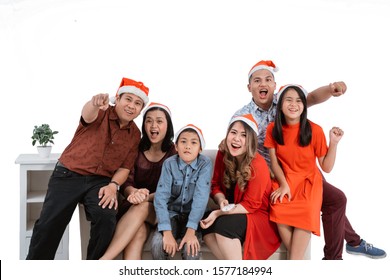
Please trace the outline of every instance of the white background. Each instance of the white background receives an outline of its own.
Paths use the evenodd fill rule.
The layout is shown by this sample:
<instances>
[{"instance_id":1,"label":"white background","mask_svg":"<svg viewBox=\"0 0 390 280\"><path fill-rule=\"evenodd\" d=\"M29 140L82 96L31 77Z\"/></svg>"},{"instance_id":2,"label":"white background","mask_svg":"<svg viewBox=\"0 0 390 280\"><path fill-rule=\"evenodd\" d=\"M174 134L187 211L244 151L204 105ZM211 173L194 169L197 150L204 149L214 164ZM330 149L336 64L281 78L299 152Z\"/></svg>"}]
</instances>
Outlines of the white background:
<instances>
[{"instance_id":1,"label":"white background","mask_svg":"<svg viewBox=\"0 0 390 280\"><path fill-rule=\"evenodd\" d=\"M53 0L0 0L0 91L3 101L0 118L2 123L0 163L2 186L0 257L3 262L2 273L7 279L21 277L68 279L73 276L101 276L115 278L120 262L80 262L77 220L70 222L71 262L27 262L18 260L19 210L19 166L14 163L20 153L37 153L30 140L34 125L47 123L60 132L55 138L54 152L60 153L70 141L77 126L82 106L94 95L101 92L115 93L123 76L144 82L150 89L150 100L169 105L171 109L176 130L188 123L194 123L203 130L207 148L216 148L223 136L230 117L238 109L249 102L251 96L246 87L248 70L259 60L272 59L280 69L276 77L278 87L287 83L299 83L309 91L334 81L344 80L348 87L346 95L309 109L309 118L323 127L327 132L334 124L344 129L345 135L340 143L335 167L331 174L326 175L327 180L344 191L348 198L347 214L356 231L367 241L390 251L387 202L390 187L387 181L389 150L387 142L389 101L388 72L390 44L388 38L390 3L385 0L365 0L231 1L209 1ZM312 260L307 262L271 262L278 272L269 278L289 277L311 277L356 276L367 277L383 275L390 259L376 260L344 254L344 262L322 262L323 237L312 236Z\"/></svg>"}]
</instances>

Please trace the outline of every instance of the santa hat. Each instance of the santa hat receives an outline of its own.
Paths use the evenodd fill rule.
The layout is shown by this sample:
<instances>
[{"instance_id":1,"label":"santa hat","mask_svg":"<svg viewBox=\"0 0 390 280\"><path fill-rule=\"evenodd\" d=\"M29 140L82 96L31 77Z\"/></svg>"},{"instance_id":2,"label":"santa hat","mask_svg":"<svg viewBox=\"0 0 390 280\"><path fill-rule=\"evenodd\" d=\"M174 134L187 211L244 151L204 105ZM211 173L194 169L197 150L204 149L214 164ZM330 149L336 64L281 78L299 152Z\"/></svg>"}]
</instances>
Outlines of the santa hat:
<instances>
[{"instance_id":1,"label":"santa hat","mask_svg":"<svg viewBox=\"0 0 390 280\"><path fill-rule=\"evenodd\" d=\"M171 117L171 112L169 108L165 105L160 103L155 102L151 102L145 110L143 114L144 116L150 109L155 108L160 108L167 112L170 117Z\"/></svg>"},{"instance_id":2,"label":"santa hat","mask_svg":"<svg viewBox=\"0 0 390 280\"><path fill-rule=\"evenodd\" d=\"M252 67L248 74L248 79L250 79L251 75L256 71L263 69L270 71L273 74L279 70L279 68L275 66L275 64L270 60L261 60Z\"/></svg>"},{"instance_id":3,"label":"santa hat","mask_svg":"<svg viewBox=\"0 0 390 280\"><path fill-rule=\"evenodd\" d=\"M300 85L296 84L287 84L281 87L280 88L278 93L277 94L277 99L278 101L280 97L283 92L288 89L292 87L297 87L302 90L306 98L308 96L308 92Z\"/></svg>"},{"instance_id":4,"label":"santa hat","mask_svg":"<svg viewBox=\"0 0 390 280\"><path fill-rule=\"evenodd\" d=\"M181 133L186 129L191 129L195 131L197 133L201 143L201 147L203 151L205 148L205 142L201 129L196 126L192 124L187 124L187 125L183 127L176 133L175 142L176 142Z\"/></svg>"},{"instance_id":5,"label":"santa hat","mask_svg":"<svg viewBox=\"0 0 390 280\"><path fill-rule=\"evenodd\" d=\"M252 114L246 114L244 115L239 115L232 117L232 118L229 123L229 128L231 124L237 121L242 121L249 125L255 132L257 136L259 134L258 129L258 125Z\"/></svg>"},{"instance_id":6,"label":"santa hat","mask_svg":"<svg viewBox=\"0 0 390 280\"><path fill-rule=\"evenodd\" d=\"M148 94L149 92L149 88L145 86L142 82L138 82L134 80L127 78L123 77L115 97L111 97L110 99L111 103L115 104L116 98L117 97L121 95L123 93L131 93L136 95L142 99L143 100L144 106L149 102Z\"/></svg>"}]
</instances>

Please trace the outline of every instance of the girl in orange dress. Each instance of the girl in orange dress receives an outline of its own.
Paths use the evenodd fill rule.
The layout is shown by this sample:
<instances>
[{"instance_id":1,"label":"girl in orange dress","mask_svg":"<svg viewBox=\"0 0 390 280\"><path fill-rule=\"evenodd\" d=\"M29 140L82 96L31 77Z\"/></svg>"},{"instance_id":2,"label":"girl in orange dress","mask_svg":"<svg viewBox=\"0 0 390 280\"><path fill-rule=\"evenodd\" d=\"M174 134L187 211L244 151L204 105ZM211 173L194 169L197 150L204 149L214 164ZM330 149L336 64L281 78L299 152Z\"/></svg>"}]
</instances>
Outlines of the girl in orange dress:
<instances>
[{"instance_id":1,"label":"girl in orange dress","mask_svg":"<svg viewBox=\"0 0 390 280\"><path fill-rule=\"evenodd\" d=\"M305 251L310 240L311 233L320 236L320 213L322 201L322 177L316 163L316 158L323 171L329 173L333 168L336 156L337 145L344 132L338 127L331 128L329 136L329 147L327 146L325 136L321 127L307 119L307 106L306 99L307 93L300 85L290 84L281 88L278 94L278 101L275 122L269 123L264 144L269 150L272 172L276 180L273 181L273 191L270 196L271 200L270 220L277 223L279 233L289 253L289 259L303 259Z\"/></svg>"}]
</instances>

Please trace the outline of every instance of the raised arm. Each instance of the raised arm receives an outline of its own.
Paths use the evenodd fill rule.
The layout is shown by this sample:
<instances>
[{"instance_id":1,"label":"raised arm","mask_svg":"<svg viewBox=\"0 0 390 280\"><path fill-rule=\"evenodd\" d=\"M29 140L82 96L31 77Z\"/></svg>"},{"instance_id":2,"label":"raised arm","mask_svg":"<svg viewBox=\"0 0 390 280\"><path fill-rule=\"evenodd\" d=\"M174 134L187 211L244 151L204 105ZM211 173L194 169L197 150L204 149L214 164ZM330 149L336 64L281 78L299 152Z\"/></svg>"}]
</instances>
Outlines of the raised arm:
<instances>
[{"instance_id":1,"label":"raised arm","mask_svg":"<svg viewBox=\"0 0 390 280\"><path fill-rule=\"evenodd\" d=\"M307 99L307 103L308 107L322 103L328 100L331 96L337 97L342 95L346 92L347 88L346 84L342 81L338 81L340 82L333 82L326 86L323 86L309 93Z\"/></svg>"},{"instance_id":2,"label":"raised arm","mask_svg":"<svg viewBox=\"0 0 390 280\"><path fill-rule=\"evenodd\" d=\"M341 129L337 127L333 127L330 131L329 140L329 146L327 154L323 157L319 158L318 161L320 166L323 171L329 173L333 168L335 162L336 156L337 146L344 133Z\"/></svg>"},{"instance_id":3,"label":"raised arm","mask_svg":"<svg viewBox=\"0 0 390 280\"><path fill-rule=\"evenodd\" d=\"M87 123L92 123L97 118L99 110L106 110L109 106L109 95L107 94L99 94L94 96L93 95L92 99L85 104L82 110L82 116L83 120Z\"/></svg>"}]
</instances>

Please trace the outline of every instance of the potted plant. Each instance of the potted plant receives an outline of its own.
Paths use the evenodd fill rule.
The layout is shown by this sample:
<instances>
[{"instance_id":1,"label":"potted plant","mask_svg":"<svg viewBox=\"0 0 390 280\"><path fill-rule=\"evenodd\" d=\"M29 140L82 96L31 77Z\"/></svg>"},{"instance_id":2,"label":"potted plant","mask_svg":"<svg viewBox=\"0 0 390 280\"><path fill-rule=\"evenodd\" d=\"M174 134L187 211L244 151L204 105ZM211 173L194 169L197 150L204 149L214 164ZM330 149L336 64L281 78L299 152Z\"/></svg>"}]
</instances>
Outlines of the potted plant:
<instances>
[{"instance_id":1,"label":"potted plant","mask_svg":"<svg viewBox=\"0 0 390 280\"><path fill-rule=\"evenodd\" d=\"M58 131L53 131L48 124L43 124L39 126L34 126L33 134L31 138L33 139L32 144L34 147L37 142L40 144L37 147L39 155L44 158L49 157L52 148L50 144L54 144L53 139L54 139L54 135L58 133Z\"/></svg>"}]
</instances>

